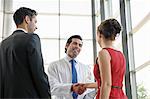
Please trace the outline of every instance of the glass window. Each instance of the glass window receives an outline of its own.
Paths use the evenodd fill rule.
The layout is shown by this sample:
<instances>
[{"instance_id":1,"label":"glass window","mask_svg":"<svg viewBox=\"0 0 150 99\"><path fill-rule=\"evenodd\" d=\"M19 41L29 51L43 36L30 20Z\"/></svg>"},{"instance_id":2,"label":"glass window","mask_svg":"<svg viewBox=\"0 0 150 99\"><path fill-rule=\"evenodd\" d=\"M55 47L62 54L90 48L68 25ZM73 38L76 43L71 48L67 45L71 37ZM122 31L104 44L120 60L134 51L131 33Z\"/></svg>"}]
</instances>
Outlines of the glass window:
<instances>
[{"instance_id":1,"label":"glass window","mask_svg":"<svg viewBox=\"0 0 150 99\"><path fill-rule=\"evenodd\" d=\"M46 74L48 74L48 70L49 64L44 64L44 69Z\"/></svg>"},{"instance_id":2,"label":"glass window","mask_svg":"<svg viewBox=\"0 0 150 99\"><path fill-rule=\"evenodd\" d=\"M96 31L97 29L98 24L99 25L101 21L100 8L100 0L96 0L95 3L95 13L96 17L95 15L96 25Z\"/></svg>"},{"instance_id":3,"label":"glass window","mask_svg":"<svg viewBox=\"0 0 150 99\"><path fill-rule=\"evenodd\" d=\"M119 0L114 0L112 3L112 14L114 18L115 16L115 18L119 16L120 14L120 9Z\"/></svg>"},{"instance_id":4,"label":"glass window","mask_svg":"<svg viewBox=\"0 0 150 99\"><path fill-rule=\"evenodd\" d=\"M83 64L88 64L93 66L93 62L94 64L93 59L94 55L93 54L93 44L92 40L83 40L83 46L81 52L79 56L79 60L81 60L81 62L85 63Z\"/></svg>"},{"instance_id":5,"label":"glass window","mask_svg":"<svg viewBox=\"0 0 150 99\"><path fill-rule=\"evenodd\" d=\"M3 14L4 13L0 12L0 37L2 37L2 34L3 30L2 32L3 24Z\"/></svg>"},{"instance_id":6,"label":"glass window","mask_svg":"<svg viewBox=\"0 0 150 99\"><path fill-rule=\"evenodd\" d=\"M57 40L47 39L41 39L41 46L43 55L44 63L45 65L50 63L54 61L59 59L59 49L58 40L56 39Z\"/></svg>"},{"instance_id":7,"label":"glass window","mask_svg":"<svg viewBox=\"0 0 150 99\"><path fill-rule=\"evenodd\" d=\"M95 28L97 33L97 27L100 25L101 21L101 16L100 15L95 17L96 21L96 27Z\"/></svg>"},{"instance_id":8,"label":"glass window","mask_svg":"<svg viewBox=\"0 0 150 99\"><path fill-rule=\"evenodd\" d=\"M22 6L27 7L34 9L35 10L39 12L37 13L58 13L58 9L59 3L58 5L58 0L13 0L13 11L14 11L20 7L24 7Z\"/></svg>"},{"instance_id":9,"label":"glass window","mask_svg":"<svg viewBox=\"0 0 150 99\"><path fill-rule=\"evenodd\" d=\"M1 43L2 39L0 36L0 41Z\"/></svg>"},{"instance_id":10,"label":"glass window","mask_svg":"<svg viewBox=\"0 0 150 99\"><path fill-rule=\"evenodd\" d=\"M0 13L3 8L3 6L2 1L4 0L0 0Z\"/></svg>"},{"instance_id":11,"label":"glass window","mask_svg":"<svg viewBox=\"0 0 150 99\"><path fill-rule=\"evenodd\" d=\"M143 0L145 1L141 0L133 0L129 1L131 2L131 13L132 21L132 25L133 29L136 25L138 25L141 20L147 15L148 15L150 10L148 9L150 9L149 4L150 4L150 0Z\"/></svg>"},{"instance_id":12,"label":"glass window","mask_svg":"<svg viewBox=\"0 0 150 99\"><path fill-rule=\"evenodd\" d=\"M83 39L92 39L92 20L91 16L60 16L60 37L63 38L69 37L74 34L78 34L82 36Z\"/></svg>"},{"instance_id":13,"label":"glass window","mask_svg":"<svg viewBox=\"0 0 150 99\"><path fill-rule=\"evenodd\" d=\"M60 0L60 13L61 13L65 14L63 13L67 14L65 13L70 14L75 14L86 15L84 14L89 15L91 15L91 0Z\"/></svg>"},{"instance_id":14,"label":"glass window","mask_svg":"<svg viewBox=\"0 0 150 99\"><path fill-rule=\"evenodd\" d=\"M16 26L13 20L13 15L11 14L5 14L4 23L4 28L3 26L4 30L4 38L8 37L9 35L13 33L13 32L16 28Z\"/></svg>"},{"instance_id":15,"label":"glass window","mask_svg":"<svg viewBox=\"0 0 150 99\"><path fill-rule=\"evenodd\" d=\"M56 16L50 15L52 16L44 15L38 15L37 18L37 27L38 29L34 32L36 33L42 38L58 38L59 34L59 27L58 16ZM9 36L16 28L16 26L13 20L13 18L12 14L6 14L5 21L5 27L4 29L5 31L4 35L5 33L5 37Z\"/></svg>"},{"instance_id":16,"label":"glass window","mask_svg":"<svg viewBox=\"0 0 150 99\"><path fill-rule=\"evenodd\" d=\"M117 4L117 0L116 0L112 2L112 0L104 0L104 9L105 11L104 12L105 12L105 19L112 17L114 13L113 13L113 11L114 10L112 6L115 6L118 9L119 6L118 5L119 4L119 0ZM112 4L113 3L113 4ZM115 4L114 3L115 3ZM114 4L114 5L113 5Z\"/></svg>"},{"instance_id":17,"label":"glass window","mask_svg":"<svg viewBox=\"0 0 150 99\"><path fill-rule=\"evenodd\" d=\"M141 70L136 73L137 85L137 90L138 96L146 96L138 99L150 99L150 86L149 82L150 78L149 73L150 75L150 65L147 66L147 67Z\"/></svg>"},{"instance_id":18,"label":"glass window","mask_svg":"<svg viewBox=\"0 0 150 99\"><path fill-rule=\"evenodd\" d=\"M133 37L134 47L135 62L135 67L137 67L141 65L149 60L150 60L150 46L149 42L150 44L150 38L149 40L150 36L150 33L147 31L149 31L150 21L148 21L138 32L134 33Z\"/></svg>"},{"instance_id":19,"label":"glass window","mask_svg":"<svg viewBox=\"0 0 150 99\"><path fill-rule=\"evenodd\" d=\"M66 55L65 51L65 47L67 40L70 36L69 37L65 39L61 39L60 42L60 59L65 57Z\"/></svg>"},{"instance_id":20,"label":"glass window","mask_svg":"<svg viewBox=\"0 0 150 99\"><path fill-rule=\"evenodd\" d=\"M78 57L77 58L78 60L85 64L89 65L93 65L93 47L92 40L83 40L83 46L81 51ZM62 58L67 55L65 53L65 48L66 40L61 40L60 43L60 49L61 47L60 52L60 57Z\"/></svg>"},{"instance_id":21,"label":"glass window","mask_svg":"<svg viewBox=\"0 0 150 99\"><path fill-rule=\"evenodd\" d=\"M117 37L116 35L116 40L114 42L114 46L119 50L123 52L122 45L122 31Z\"/></svg>"},{"instance_id":22,"label":"glass window","mask_svg":"<svg viewBox=\"0 0 150 99\"><path fill-rule=\"evenodd\" d=\"M37 26L38 28L35 32L42 38L58 38L59 36L59 17L56 15L38 15L37 18Z\"/></svg>"},{"instance_id":23,"label":"glass window","mask_svg":"<svg viewBox=\"0 0 150 99\"><path fill-rule=\"evenodd\" d=\"M100 0L95 0L95 12L96 14L100 14Z\"/></svg>"}]
</instances>

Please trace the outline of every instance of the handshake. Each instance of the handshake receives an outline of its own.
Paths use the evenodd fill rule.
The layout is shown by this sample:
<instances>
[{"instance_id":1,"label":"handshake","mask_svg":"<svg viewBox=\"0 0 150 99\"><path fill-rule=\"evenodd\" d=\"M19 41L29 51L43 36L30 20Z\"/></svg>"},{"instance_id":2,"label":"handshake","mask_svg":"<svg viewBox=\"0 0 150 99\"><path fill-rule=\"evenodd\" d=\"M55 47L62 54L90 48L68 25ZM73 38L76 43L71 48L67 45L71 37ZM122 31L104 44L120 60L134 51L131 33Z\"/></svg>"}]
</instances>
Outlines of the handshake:
<instances>
[{"instance_id":1,"label":"handshake","mask_svg":"<svg viewBox=\"0 0 150 99\"><path fill-rule=\"evenodd\" d=\"M84 93L86 90L86 84L80 83L76 83L71 86L71 91L76 93L80 95Z\"/></svg>"}]
</instances>

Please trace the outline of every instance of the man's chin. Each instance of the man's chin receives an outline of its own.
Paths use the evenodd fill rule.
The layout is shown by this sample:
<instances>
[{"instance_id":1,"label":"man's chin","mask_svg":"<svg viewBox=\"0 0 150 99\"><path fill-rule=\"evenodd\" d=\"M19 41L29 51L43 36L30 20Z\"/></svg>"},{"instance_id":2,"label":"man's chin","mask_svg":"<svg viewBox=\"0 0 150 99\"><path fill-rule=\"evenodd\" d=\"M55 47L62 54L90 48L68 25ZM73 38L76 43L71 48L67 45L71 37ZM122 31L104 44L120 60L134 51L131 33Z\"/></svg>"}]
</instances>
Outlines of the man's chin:
<instances>
[{"instance_id":1,"label":"man's chin","mask_svg":"<svg viewBox=\"0 0 150 99\"><path fill-rule=\"evenodd\" d=\"M74 53L73 58L75 58L79 55L77 54L75 54Z\"/></svg>"}]
</instances>

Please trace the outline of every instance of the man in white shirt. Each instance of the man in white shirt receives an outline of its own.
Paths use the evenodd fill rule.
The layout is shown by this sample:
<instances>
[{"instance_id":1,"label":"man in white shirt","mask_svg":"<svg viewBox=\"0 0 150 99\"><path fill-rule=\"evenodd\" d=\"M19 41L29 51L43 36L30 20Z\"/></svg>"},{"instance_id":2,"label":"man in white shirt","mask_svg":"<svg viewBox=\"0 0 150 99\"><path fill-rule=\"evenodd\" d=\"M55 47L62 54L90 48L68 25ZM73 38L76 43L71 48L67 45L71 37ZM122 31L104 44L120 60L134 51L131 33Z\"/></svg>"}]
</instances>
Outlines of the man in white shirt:
<instances>
[{"instance_id":1,"label":"man in white shirt","mask_svg":"<svg viewBox=\"0 0 150 99\"><path fill-rule=\"evenodd\" d=\"M53 99L83 99L84 95L90 92L91 91L87 90L83 87L83 83L92 82L94 82L92 73L91 72L90 67L79 62L76 58L79 54L82 48L83 42L82 43L82 38L78 35L72 35L67 41L65 48L66 57L63 58L57 61L51 63L48 68L48 75L49 81L51 88L51 92ZM75 66L77 74L77 83L73 84L72 81L72 67L70 62L73 58L75 61ZM72 93L74 92L78 94L77 98L73 98Z\"/></svg>"}]
</instances>

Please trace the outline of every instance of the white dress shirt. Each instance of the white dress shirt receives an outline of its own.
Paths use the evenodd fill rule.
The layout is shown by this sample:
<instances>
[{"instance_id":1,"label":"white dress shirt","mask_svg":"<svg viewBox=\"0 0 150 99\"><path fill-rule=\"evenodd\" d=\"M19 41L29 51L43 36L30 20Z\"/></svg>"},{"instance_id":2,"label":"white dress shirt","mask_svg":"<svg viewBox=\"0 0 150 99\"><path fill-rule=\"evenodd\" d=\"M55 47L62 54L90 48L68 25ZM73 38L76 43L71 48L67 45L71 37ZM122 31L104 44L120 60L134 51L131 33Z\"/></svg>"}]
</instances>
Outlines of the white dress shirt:
<instances>
[{"instance_id":1,"label":"white dress shirt","mask_svg":"<svg viewBox=\"0 0 150 99\"><path fill-rule=\"evenodd\" d=\"M48 68L48 76L51 89L51 91L52 99L72 99L71 84L72 86L72 76L71 63L69 61L72 59L66 56L65 58L61 59L50 64ZM86 65L83 64L79 62L75 59L77 63L76 63L75 67L77 72L77 75L78 83L81 83L94 82L93 76L93 72L92 74L90 66ZM90 92L92 90L87 90L87 91L82 94L83 95L78 95L78 99L83 99L83 98L85 94Z\"/></svg>"}]
</instances>

